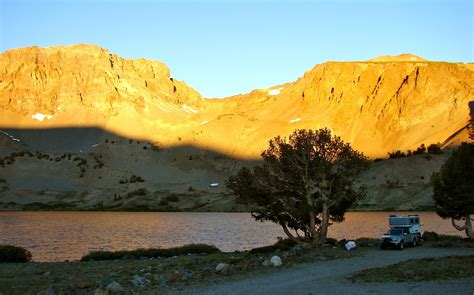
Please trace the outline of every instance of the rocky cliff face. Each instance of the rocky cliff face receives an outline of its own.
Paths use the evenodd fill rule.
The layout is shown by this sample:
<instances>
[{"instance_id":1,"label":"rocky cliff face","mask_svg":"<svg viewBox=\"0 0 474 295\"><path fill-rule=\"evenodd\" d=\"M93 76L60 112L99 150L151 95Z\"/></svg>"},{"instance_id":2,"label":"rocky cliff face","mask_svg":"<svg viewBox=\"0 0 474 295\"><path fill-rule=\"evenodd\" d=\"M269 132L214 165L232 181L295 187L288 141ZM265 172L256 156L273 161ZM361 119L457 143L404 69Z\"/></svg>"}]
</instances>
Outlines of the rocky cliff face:
<instances>
[{"instance_id":1,"label":"rocky cliff face","mask_svg":"<svg viewBox=\"0 0 474 295\"><path fill-rule=\"evenodd\" d=\"M290 105L296 110L293 116L301 119L292 125L300 127L316 126L320 127L327 126L346 140L352 142L355 147L372 156L386 155L389 151L400 149L414 149L422 143L432 143L441 142L457 130L466 125L468 117L467 101L474 98L474 72L457 64L420 62L406 62L326 63L314 68L284 90L284 94L291 99Z\"/></svg>"},{"instance_id":2,"label":"rocky cliff face","mask_svg":"<svg viewBox=\"0 0 474 295\"><path fill-rule=\"evenodd\" d=\"M109 116L114 114L123 106L132 107L139 113L150 107L158 100L171 103L185 103L202 98L197 92L183 83L170 78L170 72L166 65L160 62L142 59L130 60L123 59L105 49L92 45L74 45L76 46L41 48L35 47L10 50L0 56L0 74L2 94L1 106L6 109L26 115L32 112L43 113L52 115L68 109L80 107L97 109Z\"/></svg>"},{"instance_id":3,"label":"rocky cliff face","mask_svg":"<svg viewBox=\"0 0 474 295\"><path fill-rule=\"evenodd\" d=\"M45 128L67 126L99 126L137 136L144 136L157 131L153 128L145 130L145 126L152 125L154 120L162 120L171 124L177 121L186 120L186 116L168 116L172 108L184 109L198 100L203 105L205 102L197 92L186 84L171 77L168 67L160 62L142 59L130 60L123 59L102 48L92 45L74 45L76 46L41 48L34 47L11 50L0 55L0 110L2 118L0 124L4 127L20 127Z\"/></svg>"},{"instance_id":4,"label":"rocky cliff face","mask_svg":"<svg viewBox=\"0 0 474 295\"><path fill-rule=\"evenodd\" d=\"M170 77L169 70L163 63L143 59L127 60L94 45L77 45L75 46L42 48L34 47L10 50L0 55L0 127L21 128L43 128L73 126L97 126L124 136L145 139L166 146L189 144L218 151L236 157L257 158L272 136L290 134L295 128L318 128L327 127L357 148L372 157L381 157L394 150L414 149L422 143L427 144L441 142L468 123L469 117L468 102L474 98L474 65L427 61L419 57L407 54L396 57L381 57L365 62L328 62L316 66L294 82L220 100L203 99L194 89Z\"/></svg>"}]
</instances>

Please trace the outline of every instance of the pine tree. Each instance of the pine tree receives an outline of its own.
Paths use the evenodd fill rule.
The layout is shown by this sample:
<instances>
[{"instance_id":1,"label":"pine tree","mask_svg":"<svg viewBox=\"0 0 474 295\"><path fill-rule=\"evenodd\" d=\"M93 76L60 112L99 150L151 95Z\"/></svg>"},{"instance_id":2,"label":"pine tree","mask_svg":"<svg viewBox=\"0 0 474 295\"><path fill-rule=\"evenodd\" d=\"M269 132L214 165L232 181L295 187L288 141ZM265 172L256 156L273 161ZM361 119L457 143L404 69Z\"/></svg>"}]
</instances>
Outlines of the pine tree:
<instances>
[{"instance_id":1,"label":"pine tree","mask_svg":"<svg viewBox=\"0 0 474 295\"><path fill-rule=\"evenodd\" d=\"M452 224L456 229L460 231L464 230L470 239L474 240L472 225L473 218L470 216L474 214L474 143L462 143L460 147L452 153L450 157L442 167L439 172L434 173L431 178L431 182L433 186L433 197L438 215L444 218L451 218ZM463 220L465 225L458 225L455 220Z\"/></svg>"},{"instance_id":2,"label":"pine tree","mask_svg":"<svg viewBox=\"0 0 474 295\"><path fill-rule=\"evenodd\" d=\"M238 173L227 180L226 185L232 192L236 194L241 202L251 207L252 215L258 221L270 221L280 224L288 237L298 242L307 241L317 245L324 244L327 234L330 221L337 222L343 221L345 212L364 194L364 189L355 187L355 178L360 172L368 167L367 158L361 153L352 149L350 144L343 142L340 137L333 136L327 128L318 130L297 130L292 133L287 140L278 136L270 141L268 149L262 152L263 164L252 169L242 168Z\"/></svg>"}]
</instances>

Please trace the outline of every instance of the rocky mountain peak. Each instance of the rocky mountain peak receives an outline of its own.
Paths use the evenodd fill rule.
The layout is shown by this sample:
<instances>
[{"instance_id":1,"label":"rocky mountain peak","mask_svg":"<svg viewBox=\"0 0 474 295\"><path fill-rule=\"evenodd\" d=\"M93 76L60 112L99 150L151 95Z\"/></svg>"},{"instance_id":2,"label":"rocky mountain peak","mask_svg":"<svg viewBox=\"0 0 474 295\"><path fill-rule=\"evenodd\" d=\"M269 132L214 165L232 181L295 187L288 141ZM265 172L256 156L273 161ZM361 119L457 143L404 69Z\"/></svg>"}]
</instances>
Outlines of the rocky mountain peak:
<instances>
[{"instance_id":1,"label":"rocky mountain peak","mask_svg":"<svg viewBox=\"0 0 474 295\"><path fill-rule=\"evenodd\" d=\"M427 61L427 60L422 58L422 57L412 54L408 53L398 55L394 56L389 55L381 56L367 60L370 62L404 62L402 61L411 62L420 62Z\"/></svg>"},{"instance_id":2,"label":"rocky mountain peak","mask_svg":"<svg viewBox=\"0 0 474 295\"><path fill-rule=\"evenodd\" d=\"M196 101L201 100L201 96L193 89L184 83L171 78L169 68L162 62L143 59L124 59L96 45L81 45L57 46L42 48L37 46L10 50L0 56L0 92L2 96L0 106L11 111L27 114L34 112L53 114L68 108L92 108L100 110L105 114L114 115L123 107L132 107L141 112L149 105L158 100L170 103L183 103L192 104Z\"/></svg>"}]
</instances>

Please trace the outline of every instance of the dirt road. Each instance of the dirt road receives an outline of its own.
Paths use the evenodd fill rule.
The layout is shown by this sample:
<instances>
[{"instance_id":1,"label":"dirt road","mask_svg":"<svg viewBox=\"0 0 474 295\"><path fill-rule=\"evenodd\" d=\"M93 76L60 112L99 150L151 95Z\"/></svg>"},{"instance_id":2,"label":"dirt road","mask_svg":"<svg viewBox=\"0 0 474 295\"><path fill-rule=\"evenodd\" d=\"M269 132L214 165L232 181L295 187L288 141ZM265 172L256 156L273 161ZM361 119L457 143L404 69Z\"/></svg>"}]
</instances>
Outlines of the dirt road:
<instances>
[{"instance_id":1,"label":"dirt road","mask_svg":"<svg viewBox=\"0 0 474 295\"><path fill-rule=\"evenodd\" d=\"M474 255L474 249L464 248L452 248L446 249L417 247L419 248L408 248L403 251L391 251L371 250L352 258L342 259L305 264L263 275L232 282L228 282L204 288L174 292L174 294L302 294L394 294L474 294L474 279L470 278L466 279L434 282L398 283L352 283L347 277L353 273L364 269L385 266L410 259L456 255Z\"/></svg>"}]
</instances>

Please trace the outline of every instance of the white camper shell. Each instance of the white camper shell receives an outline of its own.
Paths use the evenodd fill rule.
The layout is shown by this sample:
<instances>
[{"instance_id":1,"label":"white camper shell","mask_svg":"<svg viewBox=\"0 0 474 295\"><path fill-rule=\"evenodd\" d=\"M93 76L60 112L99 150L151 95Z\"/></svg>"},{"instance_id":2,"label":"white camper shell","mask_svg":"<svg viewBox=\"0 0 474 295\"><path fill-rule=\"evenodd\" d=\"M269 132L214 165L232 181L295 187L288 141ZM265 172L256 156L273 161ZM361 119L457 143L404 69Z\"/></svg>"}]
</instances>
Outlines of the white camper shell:
<instances>
[{"instance_id":1,"label":"white camper shell","mask_svg":"<svg viewBox=\"0 0 474 295\"><path fill-rule=\"evenodd\" d=\"M385 249L388 247L395 247L401 250L407 245L417 246L421 238L421 230L420 219L418 215L399 216L393 215L389 215L389 223L390 229L381 239L381 243L380 245L381 249Z\"/></svg>"},{"instance_id":2,"label":"white camper shell","mask_svg":"<svg viewBox=\"0 0 474 295\"><path fill-rule=\"evenodd\" d=\"M398 216L394 215L390 215L389 218L389 224L390 228L407 228L411 234L414 234L421 235L421 230L420 219L418 215Z\"/></svg>"}]
</instances>

